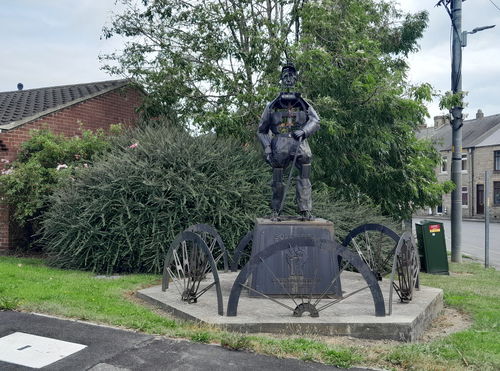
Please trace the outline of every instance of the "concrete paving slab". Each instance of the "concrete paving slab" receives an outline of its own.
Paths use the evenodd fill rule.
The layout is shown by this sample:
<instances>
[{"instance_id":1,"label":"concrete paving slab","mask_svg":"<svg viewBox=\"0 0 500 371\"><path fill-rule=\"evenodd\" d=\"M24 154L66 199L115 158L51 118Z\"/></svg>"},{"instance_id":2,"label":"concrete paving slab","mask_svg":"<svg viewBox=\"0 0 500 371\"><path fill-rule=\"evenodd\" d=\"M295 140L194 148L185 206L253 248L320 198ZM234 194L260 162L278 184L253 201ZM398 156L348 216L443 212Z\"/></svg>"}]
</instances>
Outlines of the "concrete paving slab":
<instances>
[{"instance_id":1,"label":"concrete paving slab","mask_svg":"<svg viewBox=\"0 0 500 371\"><path fill-rule=\"evenodd\" d=\"M409 342L418 340L426 329L443 308L443 293L441 289L422 287L415 292L413 300L409 303L400 303L398 296L394 294L392 316L376 317L373 301L369 290L364 290L320 312L319 318L312 318L306 314L301 317L293 317L291 311L268 299L251 297L246 293L241 294L237 317L219 316L217 312L217 302L215 290L211 289L198 299L198 303L189 304L180 300L179 292L172 286L163 293L160 285L138 291L137 296L180 318L219 326L228 330L247 333L261 332L287 334L316 335L341 335L372 339L386 339ZM344 272L342 276L342 288L344 292L350 292L367 285L358 273ZM238 273L219 273L225 308L226 309L230 291ZM384 280L380 283L388 311L389 280ZM280 298L279 301L295 309L296 304L289 298ZM323 299L325 304L334 299ZM294 299L300 305L300 299Z\"/></svg>"}]
</instances>

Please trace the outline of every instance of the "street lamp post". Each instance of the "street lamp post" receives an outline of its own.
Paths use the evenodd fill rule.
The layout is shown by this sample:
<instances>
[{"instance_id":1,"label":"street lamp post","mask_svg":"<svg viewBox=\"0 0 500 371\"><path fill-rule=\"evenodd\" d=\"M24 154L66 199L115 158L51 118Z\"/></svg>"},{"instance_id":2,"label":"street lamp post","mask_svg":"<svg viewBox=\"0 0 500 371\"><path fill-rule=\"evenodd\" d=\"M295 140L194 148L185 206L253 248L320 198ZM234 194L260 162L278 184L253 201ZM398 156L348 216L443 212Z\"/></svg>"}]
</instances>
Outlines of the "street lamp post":
<instances>
[{"instance_id":1,"label":"street lamp post","mask_svg":"<svg viewBox=\"0 0 500 371\"><path fill-rule=\"evenodd\" d=\"M452 192L451 199L451 262L462 262L461 249L462 211L462 148L463 104L460 98L460 105L451 108L452 144L451 180L455 184L455 188ZM462 94L462 47L467 46L467 35L472 34L495 26L477 27L470 32L466 31L462 32L462 0L440 0L437 4L437 6L443 5L451 18L453 35L452 48L451 89L453 94Z\"/></svg>"}]
</instances>

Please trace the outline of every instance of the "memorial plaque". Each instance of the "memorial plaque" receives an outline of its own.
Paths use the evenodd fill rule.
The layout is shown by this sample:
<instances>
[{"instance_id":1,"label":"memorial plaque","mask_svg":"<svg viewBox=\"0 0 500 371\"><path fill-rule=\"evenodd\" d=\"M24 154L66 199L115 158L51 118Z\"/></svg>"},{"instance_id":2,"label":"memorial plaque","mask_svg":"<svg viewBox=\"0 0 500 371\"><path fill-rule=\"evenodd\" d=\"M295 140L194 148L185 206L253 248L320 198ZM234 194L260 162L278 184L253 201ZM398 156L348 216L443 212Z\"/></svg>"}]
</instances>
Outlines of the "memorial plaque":
<instances>
[{"instance_id":1,"label":"memorial plaque","mask_svg":"<svg viewBox=\"0 0 500 371\"><path fill-rule=\"evenodd\" d=\"M307 246L291 246L288 250L281 251L264 260L257 268L251 280L251 287L255 290L267 295L286 296L290 295L305 296L318 296L324 293L332 297L341 297L341 289L340 280L330 284L338 272L338 262L337 257L330 249ZM273 221L269 219L257 218L254 233L252 256L279 241L296 237L304 237L333 240L334 236L333 223L320 218L310 221L291 220ZM251 291L250 296L259 296Z\"/></svg>"}]
</instances>

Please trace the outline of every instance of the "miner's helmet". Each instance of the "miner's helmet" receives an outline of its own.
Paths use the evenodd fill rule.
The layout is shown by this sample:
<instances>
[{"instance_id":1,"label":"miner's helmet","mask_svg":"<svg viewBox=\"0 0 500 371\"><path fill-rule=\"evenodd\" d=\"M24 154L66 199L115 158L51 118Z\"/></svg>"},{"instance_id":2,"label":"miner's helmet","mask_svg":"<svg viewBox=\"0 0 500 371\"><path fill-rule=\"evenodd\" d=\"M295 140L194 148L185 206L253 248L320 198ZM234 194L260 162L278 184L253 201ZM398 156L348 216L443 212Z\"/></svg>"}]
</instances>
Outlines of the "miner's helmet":
<instances>
[{"instance_id":1,"label":"miner's helmet","mask_svg":"<svg viewBox=\"0 0 500 371\"><path fill-rule=\"evenodd\" d=\"M282 67L281 76L281 82L282 86L289 89L294 87L296 83L298 78L298 74L296 69L293 63L289 62L288 62Z\"/></svg>"}]
</instances>

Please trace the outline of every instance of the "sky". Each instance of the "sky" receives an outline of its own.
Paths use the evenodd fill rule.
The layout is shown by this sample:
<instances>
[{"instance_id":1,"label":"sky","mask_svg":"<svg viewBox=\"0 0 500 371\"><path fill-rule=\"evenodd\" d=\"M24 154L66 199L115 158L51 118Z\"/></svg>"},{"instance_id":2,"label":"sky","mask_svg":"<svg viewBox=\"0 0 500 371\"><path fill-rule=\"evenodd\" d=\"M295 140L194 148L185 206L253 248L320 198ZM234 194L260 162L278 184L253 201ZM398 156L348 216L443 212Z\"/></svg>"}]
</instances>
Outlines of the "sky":
<instances>
[{"instance_id":1,"label":"sky","mask_svg":"<svg viewBox=\"0 0 500 371\"><path fill-rule=\"evenodd\" d=\"M102 27L110 21L113 13L119 13L121 8L112 0L2 0L0 4L0 45L1 49L0 70L0 91L15 91L18 83L23 83L25 89L99 81L120 78L119 76L110 76L100 69L99 55L119 49L124 41L120 39L101 40ZM480 108L486 116L500 113L500 0L468 0L463 3L463 30L471 30L476 27L495 24L499 26L469 36L468 45L463 51L462 74L463 90L467 91L465 114L473 119ZM429 82L440 93L450 90L451 82L450 33L450 19L443 7L434 7L438 0L399 0L402 10L413 12L425 10L429 13L429 24L420 42L421 50L410 57L409 80L413 83ZM437 99L427 106L431 117L446 112L440 112ZM427 123L432 123L432 117Z\"/></svg>"}]
</instances>

